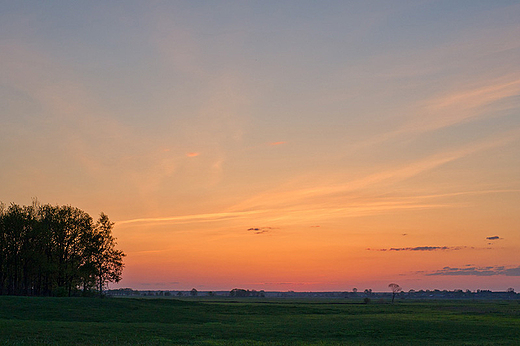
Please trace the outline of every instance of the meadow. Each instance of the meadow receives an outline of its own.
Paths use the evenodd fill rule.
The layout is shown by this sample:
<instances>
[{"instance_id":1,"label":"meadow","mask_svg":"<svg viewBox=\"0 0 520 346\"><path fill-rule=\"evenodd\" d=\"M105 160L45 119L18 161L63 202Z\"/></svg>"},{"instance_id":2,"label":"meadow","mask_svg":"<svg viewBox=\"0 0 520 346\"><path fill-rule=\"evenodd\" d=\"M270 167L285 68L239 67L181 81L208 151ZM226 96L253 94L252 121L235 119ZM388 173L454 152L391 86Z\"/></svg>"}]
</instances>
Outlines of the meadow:
<instances>
[{"instance_id":1,"label":"meadow","mask_svg":"<svg viewBox=\"0 0 520 346\"><path fill-rule=\"evenodd\" d=\"M360 301L345 300L227 299L156 299L134 298L49 298L0 296L0 345L7 345L518 345L520 341L520 305L518 301L398 301L394 304L375 302L364 304Z\"/></svg>"}]
</instances>

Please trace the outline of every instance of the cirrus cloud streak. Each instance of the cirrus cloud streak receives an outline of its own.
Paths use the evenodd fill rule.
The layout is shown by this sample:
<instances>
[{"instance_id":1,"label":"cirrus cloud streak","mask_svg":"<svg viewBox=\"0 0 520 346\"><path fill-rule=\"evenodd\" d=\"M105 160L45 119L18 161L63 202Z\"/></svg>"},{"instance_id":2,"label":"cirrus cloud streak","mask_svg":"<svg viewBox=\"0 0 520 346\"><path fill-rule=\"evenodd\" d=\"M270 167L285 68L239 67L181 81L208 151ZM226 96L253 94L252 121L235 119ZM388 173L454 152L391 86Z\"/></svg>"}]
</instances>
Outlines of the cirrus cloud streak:
<instances>
[{"instance_id":1,"label":"cirrus cloud streak","mask_svg":"<svg viewBox=\"0 0 520 346\"><path fill-rule=\"evenodd\" d=\"M462 250L468 248L465 246L420 246L416 247L412 247L392 248L372 249L368 248L367 250L376 251L397 251L395 252L404 251L443 251Z\"/></svg>"},{"instance_id":2,"label":"cirrus cloud streak","mask_svg":"<svg viewBox=\"0 0 520 346\"><path fill-rule=\"evenodd\" d=\"M470 266L461 268L455 267L450 267L448 266L436 271L424 274L427 276L494 276L498 275L513 276L520 276L520 266L515 267L497 266L478 267L474 266Z\"/></svg>"}]
</instances>

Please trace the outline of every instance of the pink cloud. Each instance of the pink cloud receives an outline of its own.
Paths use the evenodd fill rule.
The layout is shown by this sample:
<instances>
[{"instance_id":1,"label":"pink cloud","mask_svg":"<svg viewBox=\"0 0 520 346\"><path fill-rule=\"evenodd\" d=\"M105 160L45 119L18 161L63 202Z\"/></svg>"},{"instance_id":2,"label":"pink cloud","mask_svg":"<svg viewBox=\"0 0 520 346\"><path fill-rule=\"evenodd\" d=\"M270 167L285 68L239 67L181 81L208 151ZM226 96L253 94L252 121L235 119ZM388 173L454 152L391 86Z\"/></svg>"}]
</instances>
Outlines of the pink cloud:
<instances>
[{"instance_id":1,"label":"pink cloud","mask_svg":"<svg viewBox=\"0 0 520 346\"><path fill-rule=\"evenodd\" d=\"M196 152L190 152L185 154L187 155L185 156L190 157L195 157L200 155L200 153Z\"/></svg>"}]
</instances>

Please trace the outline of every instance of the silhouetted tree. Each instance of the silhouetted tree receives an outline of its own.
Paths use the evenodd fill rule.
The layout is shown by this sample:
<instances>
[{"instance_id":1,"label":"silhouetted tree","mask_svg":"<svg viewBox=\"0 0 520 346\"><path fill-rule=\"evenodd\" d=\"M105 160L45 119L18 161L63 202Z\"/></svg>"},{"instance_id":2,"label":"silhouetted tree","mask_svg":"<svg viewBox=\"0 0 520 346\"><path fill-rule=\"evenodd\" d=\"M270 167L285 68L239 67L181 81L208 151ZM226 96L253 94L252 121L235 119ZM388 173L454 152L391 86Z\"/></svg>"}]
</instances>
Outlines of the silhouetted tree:
<instances>
[{"instance_id":1,"label":"silhouetted tree","mask_svg":"<svg viewBox=\"0 0 520 346\"><path fill-rule=\"evenodd\" d=\"M506 291L510 297L512 297L516 296L516 294L514 288L511 288L511 287L506 290Z\"/></svg>"},{"instance_id":2,"label":"silhouetted tree","mask_svg":"<svg viewBox=\"0 0 520 346\"><path fill-rule=\"evenodd\" d=\"M264 290L258 291L254 290L250 290L234 288L230 291L229 295L232 297L265 297L265 292ZM292 292L294 291L290 291L288 292Z\"/></svg>"},{"instance_id":3,"label":"silhouetted tree","mask_svg":"<svg viewBox=\"0 0 520 346\"><path fill-rule=\"evenodd\" d=\"M41 205L35 200L31 206L20 206L12 203L8 208L0 202L0 294L31 295L71 295L82 287L84 293L99 286L100 293L106 283L120 280L123 267L124 252L115 249L116 242L111 233L112 224L104 213L96 225L90 216L80 209L70 206L61 206Z\"/></svg>"},{"instance_id":4,"label":"silhouetted tree","mask_svg":"<svg viewBox=\"0 0 520 346\"><path fill-rule=\"evenodd\" d=\"M116 242L111 233L114 223L110 221L107 215L102 212L98 220L94 229L93 246L93 262L96 268L96 275L100 294L102 294L103 288L110 282L118 282L121 280L123 265L123 257L126 255L121 251L115 249Z\"/></svg>"},{"instance_id":5,"label":"silhouetted tree","mask_svg":"<svg viewBox=\"0 0 520 346\"><path fill-rule=\"evenodd\" d=\"M356 297L357 295L358 290L357 288L353 288L352 291L351 295L352 297ZM348 292L346 295L347 296L349 296Z\"/></svg>"},{"instance_id":6,"label":"silhouetted tree","mask_svg":"<svg viewBox=\"0 0 520 346\"><path fill-rule=\"evenodd\" d=\"M190 290L190 294L192 297L196 297L198 295L198 291L194 288L192 288L191 292Z\"/></svg>"},{"instance_id":7,"label":"silhouetted tree","mask_svg":"<svg viewBox=\"0 0 520 346\"><path fill-rule=\"evenodd\" d=\"M402 289L398 284L392 283L387 286L392 290L392 303L394 303L395 295L402 291Z\"/></svg>"}]
</instances>

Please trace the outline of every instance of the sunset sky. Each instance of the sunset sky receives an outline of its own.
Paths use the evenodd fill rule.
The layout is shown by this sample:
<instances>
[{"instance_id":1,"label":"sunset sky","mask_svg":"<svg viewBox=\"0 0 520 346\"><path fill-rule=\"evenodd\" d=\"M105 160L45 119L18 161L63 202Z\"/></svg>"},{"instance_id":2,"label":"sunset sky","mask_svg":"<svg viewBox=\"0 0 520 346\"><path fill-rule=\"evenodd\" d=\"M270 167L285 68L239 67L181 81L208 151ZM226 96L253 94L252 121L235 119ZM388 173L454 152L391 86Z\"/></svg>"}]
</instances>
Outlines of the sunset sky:
<instances>
[{"instance_id":1,"label":"sunset sky","mask_svg":"<svg viewBox=\"0 0 520 346\"><path fill-rule=\"evenodd\" d=\"M404 289L520 289L520 1L139 1L0 1L0 202L28 205L35 196L42 203L77 206L96 218L103 211L114 221L118 247L127 253L122 282L112 286L139 289L169 289L228 290L235 288L290 291L361 290L387 291L389 283L396 282Z\"/></svg>"}]
</instances>

